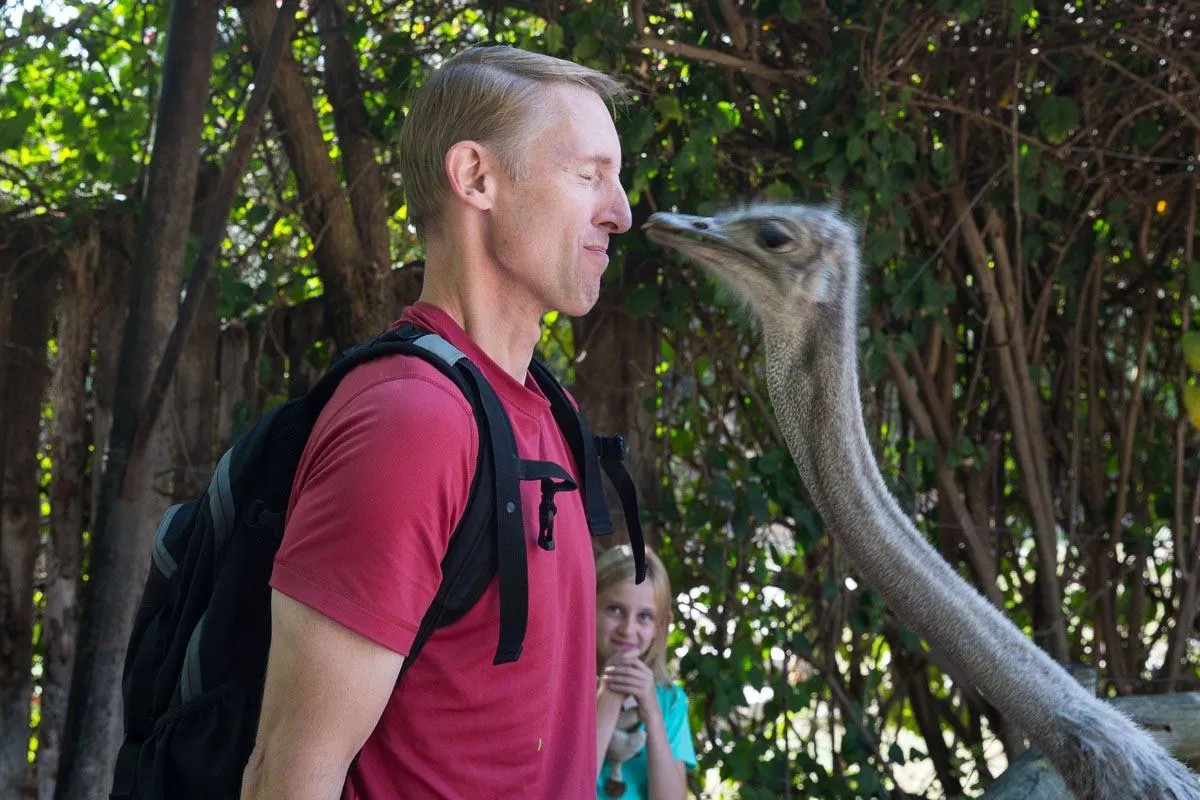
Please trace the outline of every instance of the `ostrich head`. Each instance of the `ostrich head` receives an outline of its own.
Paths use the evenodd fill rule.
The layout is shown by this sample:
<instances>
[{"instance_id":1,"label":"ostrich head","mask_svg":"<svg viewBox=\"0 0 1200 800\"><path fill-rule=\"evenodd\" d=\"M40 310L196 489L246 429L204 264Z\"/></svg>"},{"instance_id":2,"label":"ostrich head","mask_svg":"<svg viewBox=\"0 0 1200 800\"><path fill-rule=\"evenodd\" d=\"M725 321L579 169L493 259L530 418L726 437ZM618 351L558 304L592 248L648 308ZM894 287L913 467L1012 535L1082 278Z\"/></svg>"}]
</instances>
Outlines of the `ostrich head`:
<instances>
[{"instance_id":1,"label":"ostrich head","mask_svg":"<svg viewBox=\"0 0 1200 800\"><path fill-rule=\"evenodd\" d=\"M707 217L665 213L654 213L643 227L650 240L681 252L702 265L751 307L768 333L784 331L793 332L804 319L815 323L813 312L823 307L830 312L854 300L859 268L857 230L834 209L822 206L757 204Z\"/></svg>"}]
</instances>

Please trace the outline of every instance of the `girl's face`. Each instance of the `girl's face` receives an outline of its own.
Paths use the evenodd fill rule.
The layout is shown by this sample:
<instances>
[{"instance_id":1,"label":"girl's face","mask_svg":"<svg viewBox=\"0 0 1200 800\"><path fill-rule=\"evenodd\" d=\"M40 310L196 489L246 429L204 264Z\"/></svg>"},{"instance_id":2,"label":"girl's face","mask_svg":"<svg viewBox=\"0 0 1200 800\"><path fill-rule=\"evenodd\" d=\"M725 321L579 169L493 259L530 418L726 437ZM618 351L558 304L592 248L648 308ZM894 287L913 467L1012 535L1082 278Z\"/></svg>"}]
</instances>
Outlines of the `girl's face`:
<instances>
[{"instance_id":1,"label":"girl's face","mask_svg":"<svg viewBox=\"0 0 1200 800\"><path fill-rule=\"evenodd\" d=\"M606 663L619 652L633 653L640 658L644 658L654 641L658 628L658 610L655 604L655 590L652 580L646 580L640 585L629 579L607 590L598 599L597 608L598 618L597 625L598 647L601 663Z\"/></svg>"}]
</instances>

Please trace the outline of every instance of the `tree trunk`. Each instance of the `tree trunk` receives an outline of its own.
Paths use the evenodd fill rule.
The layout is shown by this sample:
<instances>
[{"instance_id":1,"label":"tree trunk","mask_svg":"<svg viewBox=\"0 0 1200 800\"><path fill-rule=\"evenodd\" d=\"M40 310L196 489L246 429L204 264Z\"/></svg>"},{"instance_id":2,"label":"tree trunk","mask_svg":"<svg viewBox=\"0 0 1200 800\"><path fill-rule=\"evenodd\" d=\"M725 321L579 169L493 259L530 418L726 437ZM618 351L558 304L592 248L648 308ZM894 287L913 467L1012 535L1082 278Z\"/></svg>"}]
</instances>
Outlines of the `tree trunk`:
<instances>
[{"instance_id":1,"label":"tree trunk","mask_svg":"<svg viewBox=\"0 0 1200 800\"><path fill-rule=\"evenodd\" d=\"M212 470L215 437L216 379L216 342L220 331L215 307L219 291L217 279L213 278L207 284L204 297L187 337L163 412L164 422L172 432L170 459L171 472L170 495L173 503L183 502L198 495L207 485Z\"/></svg>"},{"instance_id":2,"label":"tree trunk","mask_svg":"<svg viewBox=\"0 0 1200 800\"><path fill-rule=\"evenodd\" d=\"M128 312L128 288L133 265L136 222L129 213L114 217L106 227L101 243L100 265L96 279L96 323L93 337L94 363L92 374L91 410L93 451L91 456L89 474L91 491L89 519L93 525L98 516L101 482L112 425L118 366L122 339Z\"/></svg>"},{"instance_id":3,"label":"tree trunk","mask_svg":"<svg viewBox=\"0 0 1200 800\"><path fill-rule=\"evenodd\" d=\"M346 33L346 25L349 17L344 0L328 0L318 5L316 11L323 48L326 82L343 162L343 169L356 227L368 268L372 275L384 276L391 266L387 185L375 157L376 142L370 132L358 77L357 56Z\"/></svg>"},{"instance_id":4,"label":"tree trunk","mask_svg":"<svg viewBox=\"0 0 1200 800\"><path fill-rule=\"evenodd\" d=\"M250 361L251 338L261 336L260 332L251 333L245 326L233 325L222 331L218 340L217 377L218 386L216 408L217 413L216 432L217 449L222 452L228 449L240 435L248 404L254 402L247 385L246 375L251 373L255 365Z\"/></svg>"},{"instance_id":5,"label":"tree trunk","mask_svg":"<svg viewBox=\"0 0 1200 800\"><path fill-rule=\"evenodd\" d=\"M339 348L344 349L377 333L391 321L392 311L385 301L388 288L385 281L389 265L373 263L374 259L366 256L352 215L304 80L289 47L280 64L270 102L272 114L280 133L280 138L296 179L302 203L302 219L314 245L313 253L324 288L325 312L328 331ZM266 46L275 15L275 4L270 0L252 0L238 7L256 55Z\"/></svg>"},{"instance_id":6,"label":"tree trunk","mask_svg":"<svg viewBox=\"0 0 1200 800\"><path fill-rule=\"evenodd\" d=\"M162 501L152 496L154 435L143 453L130 451L142 404L175 319L198 170L203 113L208 97L219 4L210 0L176 0L172 7L154 141L139 232L129 307L118 369L112 432L94 527L89 579L86 586L78 651L58 795L64 798L106 798L111 782L115 757L122 733L120 692L123 658L145 574L148 547L155 520L150 511Z\"/></svg>"},{"instance_id":7,"label":"tree trunk","mask_svg":"<svg viewBox=\"0 0 1200 800\"><path fill-rule=\"evenodd\" d=\"M314 342L324 340L324 321L320 306L307 303L293 307L285 314L277 315L272 321L277 331L276 339L284 343L287 366L287 394L290 399L308 392L324 370L314 365L309 357Z\"/></svg>"},{"instance_id":8,"label":"tree trunk","mask_svg":"<svg viewBox=\"0 0 1200 800\"><path fill-rule=\"evenodd\" d=\"M52 466L49 537L46 546L45 607L42 620L43 672L37 759L37 797L41 800L53 800L64 736L71 679L75 658L82 562L82 536L88 504L84 485L90 437L86 406L86 385L96 307L95 285L100 253L100 228L92 227L66 249L62 293L59 301L56 337L58 349L51 394L54 413L50 436Z\"/></svg>"},{"instance_id":9,"label":"tree trunk","mask_svg":"<svg viewBox=\"0 0 1200 800\"><path fill-rule=\"evenodd\" d=\"M22 797L31 789L32 777L28 756L33 688L31 672L34 624L34 569L40 541L39 484L37 465L42 405L49 374L46 343L49 337L58 254L46 256L49 234L29 223L3 253L6 262L0 268L0 286L7 309L0 310L0 342L4 342L0 362L0 582L0 797Z\"/></svg>"},{"instance_id":10,"label":"tree trunk","mask_svg":"<svg viewBox=\"0 0 1200 800\"><path fill-rule=\"evenodd\" d=\"M16 384L10 380L14 347L0 346L0 554L3 558L0 568L0 652L0 738L0 790L7 796L18 796L27 779L27 761L23 758L22 743L27 747L29 668L32 651L25 648L31 639L32 611L24 608L24 597L32 597L31 589L26 592L26 581L32 580L32 564L26 565L19 552L20 541L14 527L22 522L14 519L9 531L8 515L18 515L20 508L16 498L6 498L5 459L9 430L17 416L9 406L8 387ZM13 332L13 315L16 291L17 248L11 245L0 254L0 322L0 343L7 343Z\"/></svg>"},{"instance_id":11,"label":"tree trunk","mask_svg":"<svg viewBox=\"0 0 1200 800\"><path fill-rule=\"evenodd\" d=\"M205 284L202 298L186 334L162 413L164 425L171 433L168 455L170 475L167 490L172 503L185 502L203 490L210 476L213 453L216 393L216 354L214 346L220 331L216 308L220 288L217 278L209 278ZM198 238L202 237L206 215L214 204L221 171L216 165L208 163L202 166L198 174L196 197L190 226L192 234Z\"/></svg>"}]
</instances>

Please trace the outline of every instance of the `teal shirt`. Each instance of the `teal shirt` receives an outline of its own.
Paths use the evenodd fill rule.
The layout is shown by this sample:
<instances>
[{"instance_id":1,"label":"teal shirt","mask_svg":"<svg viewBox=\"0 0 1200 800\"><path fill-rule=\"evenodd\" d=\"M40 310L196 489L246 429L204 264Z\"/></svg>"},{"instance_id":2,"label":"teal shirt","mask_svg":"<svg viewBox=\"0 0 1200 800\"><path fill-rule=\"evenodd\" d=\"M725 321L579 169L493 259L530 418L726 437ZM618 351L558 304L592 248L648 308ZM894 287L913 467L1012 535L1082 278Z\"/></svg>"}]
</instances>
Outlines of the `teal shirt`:
<instances>
[{"instance_id":1,"label":"teal shirt","mask_svg":"<svg viewBox=\"0 0 1200 800\"><path fill-rule=\"evenodd\" d=\"M662 713L667 738L674 757L690 768L696 766L696 755L688 715L686 694L679 685L657 686L657 697ZM648 773L646 748L644 747L633 758L622 764L622 777L625 783L625 792L621 797L625 800L648 800ZM603 789L609 774L609 767L606 762L597 781L597 800L609 800Z\"/></svg>"}]
</instances>

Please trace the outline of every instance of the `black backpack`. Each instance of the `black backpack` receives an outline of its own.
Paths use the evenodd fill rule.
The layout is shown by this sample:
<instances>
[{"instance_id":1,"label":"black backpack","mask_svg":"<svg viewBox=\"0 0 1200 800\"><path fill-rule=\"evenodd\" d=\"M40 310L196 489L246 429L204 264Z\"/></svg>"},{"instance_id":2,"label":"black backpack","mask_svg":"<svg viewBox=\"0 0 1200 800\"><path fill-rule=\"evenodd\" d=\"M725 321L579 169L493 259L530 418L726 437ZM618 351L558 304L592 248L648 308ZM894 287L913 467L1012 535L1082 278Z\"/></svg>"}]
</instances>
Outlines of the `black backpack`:
<instances>
[{"instance_id":1,"label":"black backpack","mask_svg":"<svg viewBox=\"0 0 1200 800\"><path fill-rule=\"evenodd\" d=\"M499 579L500 617L496 665L518 660L527 623L528 591L520 482L534 479L541 483L539 546L554 550L554 494L580 488L591 535L611 534L612 526L599 476L603 469L618 491L634 551L639 582L645 578L645 559L634 486L623 465L624 438L591 436L566 393L542 362L535 360L529 369L548 400L580 472L581 488L559 464L519 459L510 422L495 392L475 365L442 337L411 324L403 324L345 352L308 393L273 408L222 456L204 493L165 512L154 539L151 567L126 654L122 685L125 734L116 762L111 798L237 798L257 730L270 638L270 577L296 468L318 416L341 380L355 367L382 356L403 354L422 357L453 381L470 402L480 431L478 459L467 505L442 561L443 582L423 620L401 672L401 679L434 630L457 621L472 607L495 577Z\"/></svg>"}]
</instances>

